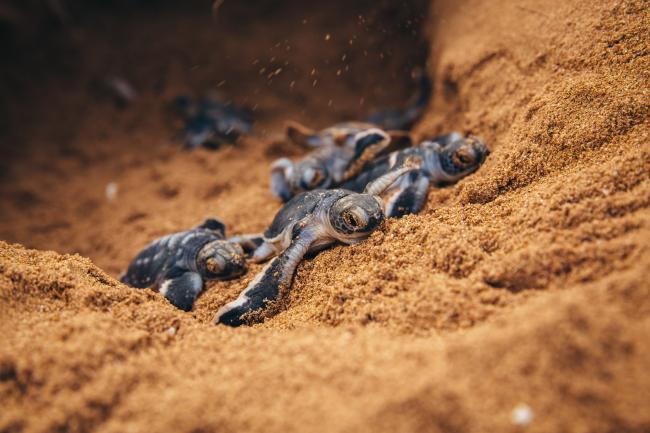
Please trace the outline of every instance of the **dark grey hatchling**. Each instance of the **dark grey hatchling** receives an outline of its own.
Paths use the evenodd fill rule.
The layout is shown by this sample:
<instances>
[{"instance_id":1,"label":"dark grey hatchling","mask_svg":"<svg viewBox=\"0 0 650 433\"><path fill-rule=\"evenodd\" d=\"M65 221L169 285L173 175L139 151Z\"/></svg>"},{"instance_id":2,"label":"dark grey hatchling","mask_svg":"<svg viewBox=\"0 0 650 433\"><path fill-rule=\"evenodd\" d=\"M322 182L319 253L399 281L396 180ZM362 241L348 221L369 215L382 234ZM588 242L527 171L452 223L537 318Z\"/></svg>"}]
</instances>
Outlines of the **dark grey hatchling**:
<instances>
[{"instance_id":1,"label":"dark grey hatchling","mask_svg":"<svg viewBox=\"0 0 650 433\"><path fill-rule=\"evenodd\" d=\"M456 131L421 143L417 146L393 152L375 160L369 164L356 176L343 183L340 187L355 191L361 191L371 182L402 164L405 159L415 156L420 157L421 164L420 168L402 176L386 189L381 196L385 203L386 217L396 217L419 212L423 207L430 185L451 184L472 173L480 167L490 152L483 142L478 138L472 135L465 137Z\"/></svg>"},{"instance_id":2,"label":"dark grey hatchling","mask_svg":"<svg viewBox=\"0 0 650 433\"><path fill-rule=\"evenodd\" d=\"M246 272L245 254L240 245L225 240L225 225L216 219L207 219L200 225L192 229L168 235L153 241L136 256L121 279L123 283L138 288L154 287L174 305L185 311L191 310L194 302L202 291L206 280L218 280L234 278L240 276Z\"/></svg>"},{"instance_id":3,"label":"dark grey hatchling","mask_svg":"<svg viewBox=\"0 0 650 433\"><path fill-rule=\"evenodd\" d=\"M258 246L253 255L253 261L260 262L275 256L251 282L235 301L228 303L218 311L214 322L232 326L259 321L263 318L258 313L280 297L283 290L289 289L296 267L307 253L319 251L338 242L345 244L355 244L367 238L380 224L384 219L383 203L379 196L395 179L420 166L416 158L407 159L403 165L378 178L367 186L362 194L342 189L308 191L297 195L282 207L265 233L261 237L261 246L258 239L252 243Z\"/></svg>"}]
</instances>

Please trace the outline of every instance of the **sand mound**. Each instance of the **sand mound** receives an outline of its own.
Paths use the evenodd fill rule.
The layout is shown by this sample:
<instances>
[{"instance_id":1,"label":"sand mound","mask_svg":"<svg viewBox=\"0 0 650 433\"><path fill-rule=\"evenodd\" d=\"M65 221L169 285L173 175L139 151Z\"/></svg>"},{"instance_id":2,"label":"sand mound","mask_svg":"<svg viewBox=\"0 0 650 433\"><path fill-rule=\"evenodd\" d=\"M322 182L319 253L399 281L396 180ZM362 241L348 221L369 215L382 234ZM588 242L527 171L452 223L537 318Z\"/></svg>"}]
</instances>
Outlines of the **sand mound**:
<instances>
[{"instance_id":1,"label":"sand mound","mask_svg":"<svg viewBox=\"0 0 650 433\"><path fill-rule=\"evenodd\" d=\"M480 171L453 187L432 191L422 214L388 222L366 242L352 247L336 247L302 263L280 314L257 326L233 330L209 324L216 309L237 295L253 277L258 266L240 281L212 283L191 313L181 313L152 291L131 289L113 280L147 239L192 225L211 213L228 221L231 232L261 230L279 206L266 190L268 162L280 153L301 151L253 136L234 148L182 154L164 145L163 117L144 118L139 110L160 105L159 95L149 96L133 111L116 114L110 106L81 117L79 130L54 155L31 153L12 162L11 183L2 182L0 237L38 248L80 253L91 258L40 251L0 242L0 376L0 432L249 431L427 431L650 432L650 373L650 287L646 275L650 265L650 71L647 3L643 1L553 1L549 3L466 0L462 2L433 2L428 20L430 71L436 78L435 102L415 131L420 137L454 129L479 133L494 151ZM105 184L117 180L120 199L111 202L102 197ZM32 144L57 128L42 126L29 136ZM279 128L277 112L267 119L270 130ZM84 96L72 94L71 106L81 107ZM329 94L317 88L298 95ZM261 100L272 107L278 99Z\"/></svg>"}]
</instances>

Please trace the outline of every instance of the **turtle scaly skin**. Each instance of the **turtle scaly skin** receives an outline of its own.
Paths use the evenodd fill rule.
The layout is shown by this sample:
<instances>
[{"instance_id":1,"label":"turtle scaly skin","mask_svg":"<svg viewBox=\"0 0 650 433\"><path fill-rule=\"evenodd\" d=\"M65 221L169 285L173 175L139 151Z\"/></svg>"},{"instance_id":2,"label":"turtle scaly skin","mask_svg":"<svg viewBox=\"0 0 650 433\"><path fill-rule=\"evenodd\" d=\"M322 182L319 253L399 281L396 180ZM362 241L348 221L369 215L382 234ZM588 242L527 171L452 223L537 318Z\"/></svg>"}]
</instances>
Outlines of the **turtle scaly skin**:
<instances>
[{"instance_id":1,"label":"turtle scaly skin","mask_svg":"<svg viewBox=\"0 0 650 433\"><path fill-rule=\"evenodd\" d=\"M154 287L175 306L186 311L190 310L195 300L202 291L205 280L234 278L243 274L246 270L243 249L237 244L224 240L224 225L216 219L208 219L201 225L193 229L168 235L153 241L134 258L121 280L125 284L138 288Z\"/></svg>"}]
</instances>

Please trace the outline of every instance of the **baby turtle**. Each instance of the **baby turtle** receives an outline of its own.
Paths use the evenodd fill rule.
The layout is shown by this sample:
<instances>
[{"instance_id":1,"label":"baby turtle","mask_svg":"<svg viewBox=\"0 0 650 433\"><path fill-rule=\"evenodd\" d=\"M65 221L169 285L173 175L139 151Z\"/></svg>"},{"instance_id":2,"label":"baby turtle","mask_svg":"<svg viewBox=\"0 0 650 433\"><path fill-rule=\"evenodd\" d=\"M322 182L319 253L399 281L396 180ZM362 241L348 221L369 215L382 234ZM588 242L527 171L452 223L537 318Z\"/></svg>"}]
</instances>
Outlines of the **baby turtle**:
<instances>
[{"instance_id":1,"label":"baby turtle","mask_svg":"<svg viewBox=\"0 0 650 433\"><path fill-rule=\"evenodd\" d=\"M361 194L341 189L308 191L297 195L282 207L263 236L263 242L254 253L253 261L260 262L276 255L252 281L236 300L227 304L217 312L215 322L231 326L235 326L262 320L261 315L253 313L266 308L280 297L282 291L289 289L296 267L307 253L319 251L338 242L345 244L355 244L365 239L377 228L384 218L383 203L379 195L399 177L419 166L419 162L412 158L405 161L403 166L388 173L369 184Z\"/></svg>"},{"instance_id":2,"label":"baby turtle","mask_svg":"<svg viewBox=\"0 0 650 433\"><path fill-rule=\"evenodd\" d=\"M240 136L251 132L253 120L251 115L244 109L208 97L197 100L183 96L176 98L174 104L185 120L185 126L183 133L185 140L185 148L192 149L202 146L212 149L217 149L222 143L234 143Z\"/></svg>"},{"instance_id":3,"label":"baby turtle","mask_svg":"<svg viewBox=\"0 0 650 433\"><path fill-rule=\"evenodd\" d=\"M413 77L417 82L418 86L418 90L406 107L401 109L391 109L381 110L371 114L367 117L366 121L376 125L386 130L406 130L411 128L416 121L420 118L429 102L432 91L432 82L423 69L416 69L413 73Z\"/></svg>"},{"instance_id":4,"label":"baby turtle","mask_svg":"<svg viewBox=\"0 0 650 433\"><path fill-rule=\"evenodd\" d=\"M195 300L202 291L204 280L219 280L237 277L245 273L246 268L244 252L240 245L225 240L225 225L218 220L212 218L206 220L200 225L192 229L168 235L153 241L140 252L131 263L127 271L121 278L122 282L136 288L154 287L174 305L182 310L189 311Z\"/></svg>"},{"instance_id":5,"label":"baby turtle","mask_svg":"<svg viewBox=\"0 0 650 433\"><path fill-rule=\"evenodd\" d=\"M340 187L354 191L362 191L369 183L402 164L406 158L417 156L421 158L422 163L419 169L402 176L393 183L382 195L385 205L385 209L387 217L398 217L407 214L419 212L423 206L430 184L449 184L454 183L478 169L488 156L490 151L480 139L471 135L464 138L459 132L453 132L421 143L418 146L393 152L378 159L367 165L363 171L355 177L343 183Z\"/></svg>"},{"instance_id":6,"label":"baby turtle","mask_svg":"<svg viewBox=\"0 0 650 433\"><path fill-rule=\"evenodd\" d=\"M299 144L315 149L297 162L286 158L277 159L271 166L271 191L277 197L286 202L298 193L318 189L335 187L359 173L365 164L377 157L391 145L407 146L411 144L410 137L407 133L396 131L386 132L371 124L360 122L344 122L317 132L296 123L289 124L287 131L288 138Z\"/></svg>"}]
</instances>

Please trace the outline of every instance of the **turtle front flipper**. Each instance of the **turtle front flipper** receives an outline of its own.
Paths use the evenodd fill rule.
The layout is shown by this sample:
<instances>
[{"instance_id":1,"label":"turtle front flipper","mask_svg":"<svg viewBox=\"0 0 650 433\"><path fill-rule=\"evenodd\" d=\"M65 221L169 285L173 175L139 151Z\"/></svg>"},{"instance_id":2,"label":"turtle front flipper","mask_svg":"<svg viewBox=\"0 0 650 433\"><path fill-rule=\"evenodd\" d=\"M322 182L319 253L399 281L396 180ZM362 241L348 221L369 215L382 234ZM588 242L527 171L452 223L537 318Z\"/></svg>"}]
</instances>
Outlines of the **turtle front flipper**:
<instances>
[{"instance_id":1,"label":"turtle front flipper","mask_svg":"<svg viewBox=\"0 0 650 433\"><path fill-rule=\"evenodd\" d=\"M286 125L286 134L289 139L293 142L300 145L307 147L316 147L322 144L321 141L316 134L314 130L294 121L289 121Z\"/></svg>"},{"instance_id":2,"label":"turtle front flipper","mask_svg":"<svg viewBox=\"0 0 650 433\"><path fill-rule=\"evenodd\" d=\"M448 134L437 136L429 141L436 143L443 148L447 146L453 142L457 141L463 138L462 134L454 131Z\"/></svg>"},{"instance_id":3,"label":"turtle front flipper","mask_svg":"<svg viewBox=\"0 0 650 433\"><path fill-rule=\"evenodd\" d=\"M266 308L269 302L276 301L280 296L282 288L288 289L290 285L297 266L309 249L313 242L317 239L317 235L313 229L306 228L294 238L290 246L279 255L270 261L239 296L236 300L225 305L218 311L214 320L215 324L222 324L230 326L239 326L245 323L260 322L263 318L260 314L249 314Z\"/></svg>"},{"instance_id":4,"label":"turtle front flipper","mask_svg":"<svg viewBox=\"0 0 650 433\"><path fill-rule=\"evenodd\" d=\"M202 291L203 287L203 281L200 275L195 272L187 271L176 268L172 268L165 276L165 278L159 287L158 291L170 301L176 307L185 311L190 311L196 299Z\"/></svg>"},{"instance_id":5,"label":"turtle front flipper","mask_svg":"<svg viewBox=\"0 0 650 433\"><path fill-rule=\"evenodd\" d=\"M229 242L234 243L240 245L244 252L248 254L252 254L258 247L264 243L264 237L262 233L258 233L254 234L245 234L233 236L227 239Z\"/></svg>"},{"instance_id":6,"label":"turtle front flipper","mask_svg":"<svg viewBox=\"0 0 650 433\"><path fill-rule=\"evenodd\" d=\"M410 172L404 182L400 184L398 191L387 200L385 200L385 215L388 217L400 217L409 214L418 213L423 207L427 194L430 183L429 178L421 171Z\"/></svg>"},{"instance_id":7,"label":"turtle front flipper","mask_svg":"<svg viewBox=\"0 0 650 433\"><path fill-rule=\"evenodd\" d=\"M284 202L289 201L294 194L293 193L290 180L294 171L294 165L292 161L287 158L282 158L275 161L271 166L271 178L270 187L272 194L280 199Z\"/></svg>"},{"instance_id":8,"label":"turtle front flipper","mask_svg":"<svg viewBox=\"0 0 650 433\"><path fill-rule=\"evenodd\" d=\"M195 227L195 229L206 229L216 233L223 237L225 236L225 224L216 218L208 218L202 222L202 223Z\"/></svg>"},{"instance_id":9,"label":"turtle front flipper","mask_svg":"<svg viewBox=\"0 0 650 433\"><path fill-rule=\"evenodd\" d=\"M399 167L391 169L389 172L379 177L367 185L363 193L379 196L383 193L398 179L405 174L415 170L419 170L422 166L423 162L422 158L415 156L409 156Z\"/></svg>"},{"instance_id":10,"label":"turtle front flipper","mask_svg":"<svg viewBox=\"0 0 650 433\"><path fill-rule=\"evenodd\" d=\"M368 163L376 158L387 149L390 144L391 140L390 136L382 130L377 128L373 128L357 133L354 137L354 155L343 175L343 178L337 181L343 182L359 174Z\"/></svg>"}]
</instances>

